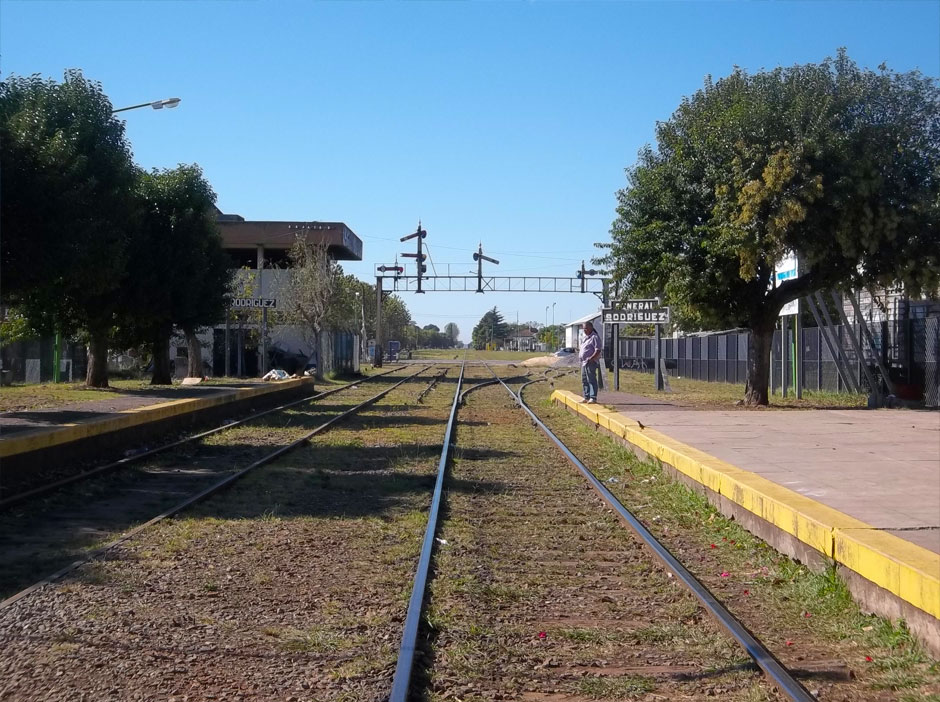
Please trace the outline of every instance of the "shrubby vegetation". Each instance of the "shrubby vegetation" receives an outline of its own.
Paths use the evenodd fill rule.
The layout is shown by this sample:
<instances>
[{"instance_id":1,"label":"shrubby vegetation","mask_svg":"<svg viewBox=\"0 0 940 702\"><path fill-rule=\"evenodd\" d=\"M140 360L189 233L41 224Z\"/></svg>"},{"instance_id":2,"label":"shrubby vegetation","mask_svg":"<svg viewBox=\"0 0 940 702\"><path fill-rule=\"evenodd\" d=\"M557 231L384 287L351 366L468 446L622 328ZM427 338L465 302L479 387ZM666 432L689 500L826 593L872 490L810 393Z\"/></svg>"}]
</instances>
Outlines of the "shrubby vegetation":
<instances>
[{"instance_id":1,"label":"shrubby vegetation","mask_svg":"<svg viewBox=\"0 0 940 702\"><path fill-rule=\"evenodd\" d=\"M683 101L671 118L656 125L657 148L647 146L627 173L628 185L621 191L607 256L597 260L613 270L614 284L628 297L664 296L678 322L687 330L745 327L751 330L746 395L747 404L767 404L771 342L776 318L784 304L819 289L903 284L910 294L936 289L940 275L940 92L937 81L915 72L899 74L881 66L877 72L858 68L841 50L836 59L751 74L741 69L718 81L707 80L703 88ZM789 252L800 258L800 276L772 288L773 265Z\"/></svg>"}]
</instances>

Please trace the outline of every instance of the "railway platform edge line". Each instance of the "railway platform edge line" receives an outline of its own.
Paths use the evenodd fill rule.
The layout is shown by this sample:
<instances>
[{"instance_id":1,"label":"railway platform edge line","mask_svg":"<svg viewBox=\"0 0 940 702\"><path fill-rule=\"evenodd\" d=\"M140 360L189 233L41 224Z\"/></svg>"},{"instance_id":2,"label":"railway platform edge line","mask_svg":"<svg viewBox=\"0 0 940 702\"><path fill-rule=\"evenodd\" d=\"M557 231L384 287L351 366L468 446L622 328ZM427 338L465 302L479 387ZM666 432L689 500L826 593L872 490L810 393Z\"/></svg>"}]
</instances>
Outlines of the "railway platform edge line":
<instances>
[{"instance_id":1,"label":"railway platform edge line","mask_svg":"<svg viewBox=\"0 0 940 702\"><path fill-rule=\"evenodd\" d=\"M186 398L118 411L109 416L59 425L55 427L0 441L0 459L41 450L165 419L231 403L264 396L273 392L300 388L306 384L313 385L313 379L301 378L257 387L237 389L231 392L204 398Z\"/></svg>"},{"instance_id":2,"label":"railway platform edge line","mask_svg":"<svg viewBox=\"0 0 940 702\"><path fill-rule=\"evenodd\" d=\"M855 597L865 608L891 618L905 617L912 630L935 655L940 655L940 555L881 530L842 512L711 455L648 427L643 427L623 413L600 406L584 404L576 394L565 390L554 390L550 399L629 444L631 448L659 460L690 481L704 488L710 501L727 501L792 537L818 554L910 606L898 608L897 603L885 602L884 593L859 593L859 583L848 583ZM724 512L720 503L715 505Z\"/></svg>"}]
</instances>

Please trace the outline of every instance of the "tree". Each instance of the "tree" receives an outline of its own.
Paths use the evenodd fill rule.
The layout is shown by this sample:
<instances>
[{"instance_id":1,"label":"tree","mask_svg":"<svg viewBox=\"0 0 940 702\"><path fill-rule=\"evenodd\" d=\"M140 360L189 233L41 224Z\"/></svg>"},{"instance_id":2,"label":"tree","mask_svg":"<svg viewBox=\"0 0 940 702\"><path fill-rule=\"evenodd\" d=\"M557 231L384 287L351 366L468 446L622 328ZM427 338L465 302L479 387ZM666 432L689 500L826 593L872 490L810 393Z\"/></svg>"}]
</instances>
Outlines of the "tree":
<instances>
[{"instance_id":1,"label":"tree","mask_svg":"<svg viewBox=\"0 0 940 702\"><path fill-rule=\"evenodd\" d=\"M459 334L459 328L455 323L451 322L445 325L443 333L451 340L452 344L456 345L458 340Z\"/></svg>"},{"instance_id":2,"label":"tree","mask_svg":"<svg viewBox=\"0 0 940 702\"><path fill-rule=\"evenodd\" d=\"M748 405L767 404L771 342L776 319L783 304L819 289L903 283L911 295L936 286L940 273L940 102L937 81L914 73L898 74L881 66L878 73L860 69L840 50L837 59L750 75L741 69L686 98L670 119L657 125L657 149L643 148L637 164L628 171L628 187L620 191L609 254L598 261L613 266L614 281L630 296L664 295L679 323L689 330L739 325L751 329L745 398ZM801 264L800 277L771 288L774 264L789 252L796 252Z\"/></svg>"},{"instance_id":3,"label":"tree","mask_svg":"<svg viewBox=\"0 0 940 702\"><path fill-rule=\"evenodd\" d=\"M480 349L485 348L486 344L491 342L495 343L505 338L508 333L508 328L497 308L495 307L485 313L478 324L474 328L472 332L472 343L475 349Z\"/></svg>"},{"instance_id":4,"label":"tree","mask_svg":"<svg viewBox=\"0 0 940 702\"><path fill-rule=\"evenodd\" d=\"M112 106L99 84L86 80L80 71L67 71L61 84L38 76L23 77L11 76L0 83L0 228L3 234L0 244L4 302L15 306L36 330L68 334L83 329L89 340L89 356L86 383L93 387L108 387L107 353L118 297L116 293L123 275L129 238L136 227L135 171L122 122L112 115Z\"/></svg>"},{"instance_id":5,"label":"tree","mask_svg":"<svg viewBox=\"0 0 940 702\"><path fill-rule=\"evenodd\" d=\"M131 335L138 341L151 344L153 360L152 384L170 384L169 344L175 326L184 332L188 347L188 375L203 376L201 348L196 335L198 328L224 320L231 275L214 215L215 194L198 165L181 165L174 169L157 169L139 176L139 193L144 209L140 230L134 241L121 294L124 311L123 335Z\"/></svg>"},{"instance_id":6,"label":"tree","mask_svg":"<svg viewBox=\"0 0 940 702\"><path fill-rule=\"evenodd\" d=\"M398 340L404 343L407 342L413 322L409 310L399 296L391 295L384 301L383 312L383 318L384 332L382 336L386 341L393 340Z\"/></svg>"},{"instance_id":7,"label":"tree","mask_svg":"<svg viewBox=\"0 0 940 702\"><path fill-rule=\"evenodd\" d=\"M423 330L435 333L439 333L441 329L437 326L433 324L428 324L423 327Z\"/></svg>"},{"instance_id":8,"label":"tree","mask_svg":"<svg viewBox=\"0 0 940 702\"><path fill-rule=\"evenodd\" d=\"M320 335L328 316L331 304L335 297L342 271L338 264L330 260L326 243L308 241L303 235L298 235L288 254L291 263L286 289L284 294L285 306L283 317L288 322L298 326L306 343L318 353L320 349ZM323 362L317 362L317 376L322 376Z\"/></svg>"}]
</instances>

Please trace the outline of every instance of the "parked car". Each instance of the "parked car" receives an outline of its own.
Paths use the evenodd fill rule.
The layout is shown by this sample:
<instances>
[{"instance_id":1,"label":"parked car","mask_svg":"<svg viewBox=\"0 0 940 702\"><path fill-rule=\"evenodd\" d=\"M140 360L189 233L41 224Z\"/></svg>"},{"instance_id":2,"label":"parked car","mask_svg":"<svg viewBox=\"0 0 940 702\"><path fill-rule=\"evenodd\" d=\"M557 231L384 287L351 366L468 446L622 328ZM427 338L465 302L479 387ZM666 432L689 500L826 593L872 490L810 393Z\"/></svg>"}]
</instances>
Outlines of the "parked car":
<instances>
[{"instance_id":1,"label":"parked car","mask_svg":"<svg viewBox=\"0 0 940 702\"><path fill-rule=\"evenodd\" d=\"M567 347L561 349L553 354L557 357L561 357L570 355L578 353L576 349L571 347Z\"/></svg>"}]
</instances>

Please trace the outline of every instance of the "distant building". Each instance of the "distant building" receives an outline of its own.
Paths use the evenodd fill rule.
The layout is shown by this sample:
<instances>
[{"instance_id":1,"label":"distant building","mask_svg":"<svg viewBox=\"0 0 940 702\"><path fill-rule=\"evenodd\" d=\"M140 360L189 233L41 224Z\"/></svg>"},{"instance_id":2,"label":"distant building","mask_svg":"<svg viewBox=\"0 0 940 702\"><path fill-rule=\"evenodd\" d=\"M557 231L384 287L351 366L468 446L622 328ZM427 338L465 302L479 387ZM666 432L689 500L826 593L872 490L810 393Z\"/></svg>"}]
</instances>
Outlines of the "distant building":
<instances>
[{"instance_id":1,"label":"distant building","mask_svg":"<svg viewBox=\"0 0 940 702\"><path fill-rule=\"evenodd\" d=\"M505 342L507 350L522 351L533 351L537 349L538 341L534 330L530 329L521 329L507 336Z\"/></svg>"},{"instance_id":2,"label":"distant building","mask_svg":"<svg viewBox=\"0 0 940 702\"><path fill-rule=\"evenodd\" d=\"M601 320L601 312L595 311L571 322L565 324L565 347L579 349L583 335L582 327L585 322L591 322L603 340L604 329Z\"/></svg>"},{"instance_id":3,"label":"distant building","mask_svg":"<svg viewBox=\"0 0 940 702\"><path fill-rule=\"evenodd\" d=\"M270 310L283 309L282 293L287 281L289 260L287 254L299 236L311 243L326 243L329 258L336 261L362 261L362 240L343 222L297 221L250 221L237 214L226 214L217 209L216 214L224 249L228 253L240 287L250 291L250 299L269 300ZM228 372L232 375L259 376L274 366L294 372L314 352L296 327L272 323L267 326L267 368L261 369L260 309L234 307L227 322L203 333L200 338L211 353L203 354L214 376L226 373L226 348L228 352ZM320 340L320 358L316 359L321 371L328 372L338 366L358 371L360 342L357 334L324 334ZM176 357L176 375L185 374L187 349L183 344L170 349Z\"/></svg>"}]
</instances>

